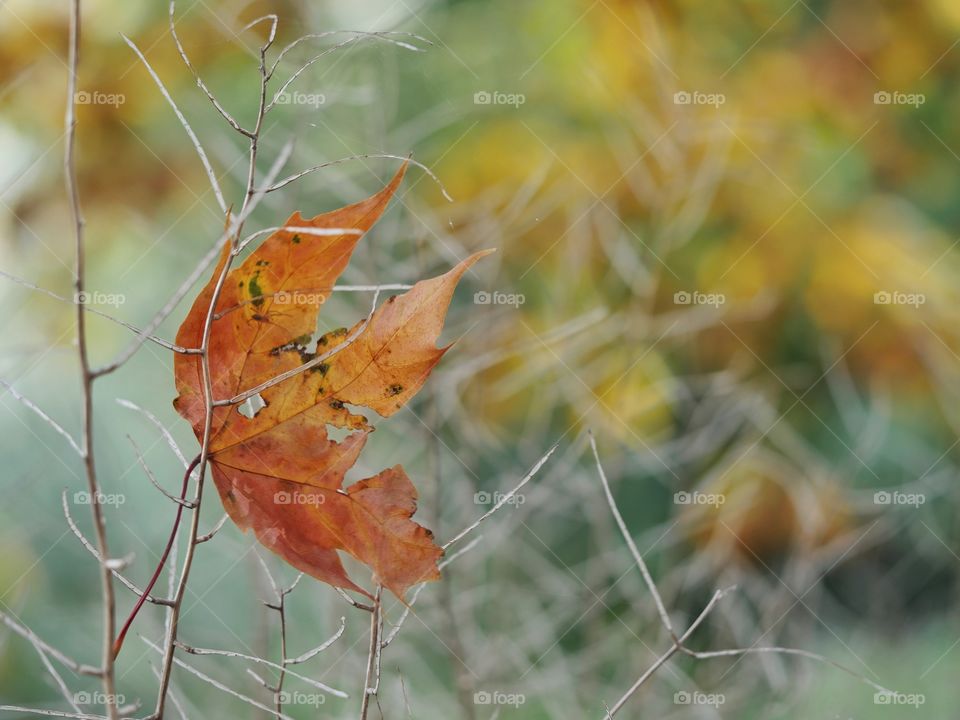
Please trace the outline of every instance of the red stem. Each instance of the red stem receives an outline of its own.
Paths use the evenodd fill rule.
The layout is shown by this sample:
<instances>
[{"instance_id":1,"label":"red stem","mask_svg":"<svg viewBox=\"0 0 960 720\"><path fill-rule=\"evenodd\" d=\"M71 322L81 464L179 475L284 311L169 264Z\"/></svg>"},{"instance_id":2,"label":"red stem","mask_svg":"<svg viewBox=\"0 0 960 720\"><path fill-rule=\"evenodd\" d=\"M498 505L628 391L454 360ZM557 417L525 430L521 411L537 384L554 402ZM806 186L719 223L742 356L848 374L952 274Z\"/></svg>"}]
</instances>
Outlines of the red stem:
<instances>
[{"instance_id":1,"label":"red stem","mask_svg":"<svg viewBox=\"0 0 960 720\"><path fill-rule=\"evenodd\" d=\"M116 658L122 647L126 634L157 581L170 554L180 525L183 512L185 506L182 502L177 504L176 518L165 548L156 568L149 582L143 591L119 633L113 645L113 657ZM189 465L184 475L180 497L180 501L185 501L189 482L190 475L199 463L201 455L198 455Z\"/></svg>"}]
</instances>

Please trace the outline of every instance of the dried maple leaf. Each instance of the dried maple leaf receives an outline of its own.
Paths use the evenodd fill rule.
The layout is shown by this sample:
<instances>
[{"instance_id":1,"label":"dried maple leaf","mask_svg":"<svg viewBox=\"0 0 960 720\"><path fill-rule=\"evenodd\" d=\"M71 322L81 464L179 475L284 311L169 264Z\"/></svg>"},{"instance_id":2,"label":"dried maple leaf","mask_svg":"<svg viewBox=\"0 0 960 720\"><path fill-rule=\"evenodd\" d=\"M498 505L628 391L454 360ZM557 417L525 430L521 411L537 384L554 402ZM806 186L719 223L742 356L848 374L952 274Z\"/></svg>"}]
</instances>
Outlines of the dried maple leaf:
<instances>
[{"instance_id":1,"label":"dried maple leaf","mask_svg":"<svg viewBox=\"0 0 960 720\"><path fill-rule=\"evenodd\" d=\"M346 406L359 406L389 417L417 392L447 349L435 347L455 287L464 272L486 252L468 258L444 275L416 284L411 290L386 302L363 324L322 335L314 353L308 352L320 308L349 260L360 234L320 235L286 230L275 232L237 268L227 274L213 315L208 348L214 399L231 399L314 360L312 366L261 391L264 406L250 418L233 405L215 407L209 449L212 476L227 512L241 530L253 529L259 541L298 569L329 584L371 595L348 577L338 552L346 552L370 567L377 581L401 598L412 584L438 578L437 561L442 553L428 530L413 521L417 492L400 465L343 488L344 474L354 465L373 427ZM283 227L368 230L382 214L403 177L403 167L387 187L363 201L307 220L295 213ZM205 414L200 357L179 354L175 357L176 407L202 442ZM178 345L199 348L215 284L227 259L227 249L207 286L201 291L177 334ZM328 436L328 425L350 431L339 443ZM319 363L316 357L343 345L341 349Z\"/></svg>"}]
</instances>

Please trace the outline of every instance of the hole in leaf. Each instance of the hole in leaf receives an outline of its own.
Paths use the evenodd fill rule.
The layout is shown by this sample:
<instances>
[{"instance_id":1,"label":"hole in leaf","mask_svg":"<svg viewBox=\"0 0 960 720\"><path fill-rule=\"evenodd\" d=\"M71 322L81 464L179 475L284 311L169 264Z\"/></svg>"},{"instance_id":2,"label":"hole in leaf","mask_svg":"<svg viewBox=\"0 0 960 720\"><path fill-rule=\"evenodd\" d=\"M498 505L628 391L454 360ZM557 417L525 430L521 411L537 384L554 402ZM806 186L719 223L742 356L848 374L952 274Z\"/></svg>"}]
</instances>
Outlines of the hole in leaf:
<instances>
[{"instance_id":1,"label":"hole in leaf","mask_svg":"<svg viewBox=\"0 0 960 720\"><path fill-rule=\"evenodd\" d=\"M248 399L238 406L237 410L240 414L249 419L256 417L260 410L267 405L259 393Z\"/></svg>"}]
</instances>

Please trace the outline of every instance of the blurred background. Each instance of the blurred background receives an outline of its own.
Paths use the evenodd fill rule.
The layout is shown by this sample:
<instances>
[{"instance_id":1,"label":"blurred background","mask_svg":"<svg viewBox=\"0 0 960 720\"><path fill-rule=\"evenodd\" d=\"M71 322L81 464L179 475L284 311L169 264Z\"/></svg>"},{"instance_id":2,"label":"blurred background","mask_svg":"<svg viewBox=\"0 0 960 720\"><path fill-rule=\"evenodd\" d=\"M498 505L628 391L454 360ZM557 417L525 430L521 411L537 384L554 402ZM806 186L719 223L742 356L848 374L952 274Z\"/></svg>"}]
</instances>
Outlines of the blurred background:
<instances>
[{"instance_id":1,"label":"blurred background","mask_svg":"<svg viewBox=\"0 0 960 720\"><path fill-rule=\"evenodd\" d=\"M801 657L762 653L706 660L673 659L634 696L618 718L943 718L956 716L960 659L960 487L960 328L957 324L960 198L960 7L952 0L740 0L731 4L634 0L390 0L245 2L180 0L175 19L186 50L209 87L242 124L256 115L257 51L266 27L240 30L265 11L280 14L277 50L303 34L343 29L403 31L419 53L376 38L353 41L310 66L267 120L260 165L261 178L287 140L296 140L287 173L357 153L411 154L438 174L454 202L423 172L413 168L387 216L361 244L341 283L407 283L442 272L473 250L499 248L463 279L444 336L458 342L409 409L379 426L354 474L358 478L402 462L421 491L419 519L445 540L478 517L555 443L560 449L522 494L480 528L481 540L423 592L402 632L385 653L378 718L600 718L671 643L604 497L586 433L592 430L617 503L679 629L689 626L717 588L735 585L689 642L696 649L794 647L825 655L863 678L913 697L913 704L888 704L856 676ZM246 142L220 119L175 52L164 3L84 1L78 140L79 180L87 224L90 300L97 309L142 327L165 302L220 235L224 221L197 156L172 111L120 34L136 41L196 130L232 204L239 205L246 174ZM94 664L99 654L99 587L95 562L65 523L61 492L82 532L92 537L81 465L65 442L7 391L1 397L0 607L73 656ZM67 6L62 0L6 0L0 8L0 269L65 297L71 296L72 236L62 172ZM96 387L96 448L114 555L135 554L127 574L142 586L156 563L175 510L144 477L129 435L165 488L174 489L183 469L156 424L118 398L150 412L192 458L197 441L175 411L171 354L151 344ZM190 645L278 658L277 617L262 604L272 593L253 540L229 524L198 552L180 635ZM0 377L77 434L80 406L73 307L4 277ZM317 646L347 618L344 636L298 671L351 694L344 701L288 679L292 717L356 717L369 621L328 588L306 578L289 598L292 655ZM247 228L271 227L297 209L309 216L367 196L393 174L397 161L364 158L309 175L260 204ZM0 703L65 709L31 644L6 631L0 634ZM119 660L120 693L151 707L158 658L145 641L162 637L162 613L147 605ZM189 717L267 716L178 669L173 689ZM263 703L271 698L236 658L186 656L201 671ZM320 330L351 325L369 309L369 295L339 292L324 308ZM126 329L94 316L89 329L95 365L113 359L130 338ZM339 40L341 36L306 41L283 59L273 87ZM217 498L208 493L201 528L210 529L223 514ZM172 340L194 292L157 331ZM262 555L278 582L293 582L293 569ZM71 690L95 692L95 683L65 672ZM391 597L386 620L395 624L403 607ZM134 597L118 585L122 618Z\"/></svg>"}]
</instances>

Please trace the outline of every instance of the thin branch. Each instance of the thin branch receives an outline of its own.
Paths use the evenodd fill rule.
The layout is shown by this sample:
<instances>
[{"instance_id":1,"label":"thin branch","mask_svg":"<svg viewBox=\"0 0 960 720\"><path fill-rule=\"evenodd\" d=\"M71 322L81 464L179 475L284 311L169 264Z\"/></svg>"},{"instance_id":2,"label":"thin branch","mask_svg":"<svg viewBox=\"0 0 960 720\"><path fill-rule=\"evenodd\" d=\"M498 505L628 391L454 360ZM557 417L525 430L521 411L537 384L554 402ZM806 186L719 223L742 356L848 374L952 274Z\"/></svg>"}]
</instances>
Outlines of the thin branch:
<instances>
[{"instance_id":1,"label":"thin branch","mask_svg":"<svg viewBox=\"0 0 960 720\"><path fill-rule=\"evenodd\" d=\"M29 636L28 639L31 643L39 656L45 668L54 681L66 701L76 713L81 714L83 713L75 701L74 695L68 687L60 674L52 664L47 653L38 641L34 636Z\"/></svg>"},{"instance_id":2,"label":"thin branch","mask_svg":"<svg viewBox=\"0 0 960 720\"><path fill-rule=\"evenodd\" d=\"M108 374L116 370L132 357L166 318L170 315L207 269L218 257L224 245L239 233L246 219L264 197L262 193L254 194L238 215L234 218L211 248L165 304L114 361L93 371L94 378ZM287 143L282 149L275 162L268 173L267 178L276 178L292 151L292 144ZM196 349L192 354L202 354L202 349Z\"/></svg>"},{"instance_id":3,"label":"thin branch","mask_svg":"<svg viewBox=\"0 0 960 720\"><path fill-rule=\"evenodd\" d=\"M370 33L358 31L338 31L342 32L352 32L354 36L336 44L305 62L283 83L265 109L265 113L269 113L276 105L281 97L285 94L292 83L310 67L328 55L344 47L366 39L381 39L403 48L415 51L420 51L420 49L408 44L393 40L381 33ZM280 60L290 48L289 45L278 57L266 78L271 78ZM299 41L295 41L292 45L294 45Z\"/></svg>"},{"instance_id":4,"label":"thin branch","mask_svg":"<svg viewBox=\"0 0 960 720\"><path fill-rule=\"evenodd\" d=\"M225 200L215 173L207 155L194 131L159 77L149 62L134 42L125 35L121 34L123 39L139 58L156 84L161 93L173 110L190 139L204 167L215 196L224 215L228 213L228 206Z\"/></svg>"},{"instance_id":5,"label":"thin branch","mask_svg":"<svg viewBox=\"0 0 960 720\"><path fill-rule=\"evenodd\" d=\"M360 712L360 720L367 720L371 698L375 696L379 687L380 669L380 661L382 649L381 636L383 627L382 604L382 586L378 584L374 598L374 609L371 615L370 641L362 701Z\"/></svg>"},{"instance_id":6,"label":"thin branch","mask_svg":"<svg viewBox=\"0 0 960 720\"><path fill-rule=\"evenodd\" d=\"M639 568L645 582L654 599L662 624L673 639L677 637L660 594L645 562L630 533L616 504L600 460L594 436L590 431L589 436L590 444L608 504L624 539Z\"/></svg>"},{"instance_id":7,"label":"thin branch","mask_svg":"<svg viewBox=\"0 0 960 720\"><path fill-rule=\"evenodd\" d=\"M176 504L180 505L187 509L193 509L195 505L186 499L174 495L161 486L146 462L139 448L133 438L129 434L126 436L133 448L139 464L144 471L149 480L163 495Z\"/></svg>"},{"instance_id":8,"label":"thin branch","mask_svg":"<svg viewBox=\"0 0 960 720\"><path fill-rule=\"evenodd\" d=\"M343 635L345 628L345 617L342 616L340 620L341 624L337 631L327 640L320 645L305 653L295 658L285 658L285 664L290 665L300 664L306 662L327 649L337 640Z\"/></svg>"},{"instance_id":9,"label":"thin branch","mask_svg":"<svg viewBox=\"0 0 960 720\"><path fill-rule=\"evenodd\" d=\"M178 658L174 656L172 662L197 677L218 689L240 700L245 703L274 715L274 709L236 691L210 677ZM158 652L163 653L160 647L141 636L141 638L149 647ZM281 715L281 720L295 720L286 715ZM170 683L164 689L165 696Z\"/></svg>"},{"instance_id":10,"label":"thin branch","mask_svg":"<svg viewBox=\"0 0 960 720\"><path fill-rule=\"evenodd\" d=\"M176 31L175 22L175 0L171 0L169 4L169 29L179 54L186 67L194 76L197 86L203 91L214 107L231 127L239 133L249 138L252 137L251 133L243 128L239 124L221 104L208 88L191 62L184 48ZM272 15L274 26L271 34L275 33L277 17ZM255 24L266 18L259 18L253 23ZM248 25L246 29L252 26Z\"/></svg>"},{"instance_id":11,"label":"thin branch","mask_svg":"<svg viewBox=\"0 0 960 720\"><path fill-rule=\"evenodd\" d=\"M80 446L91 504L91 511L98 551L101 558L100 577L102 603L101 678L107 716L112 720L119 719L114 672L114 660L111 650L111 638L114 632L116 603L112 571L105 561L110 557L103 509L100 499L100 488L95 465L93 419L93 383L95 378L90 365L86 327L87 314L79 303L76 309L77 343L81 380L81 395L82 409ZM86 256L84 224L76 170L76 108L80 50L81 0L72 0L70 7L67 96L64 122L66 137L63 162L65 181L73 227L75 249L74 292L77 299L84 297Z\"/></svg>"},{"instance_id":12,"label":"thin branch","mask_svg":"<svg viewBox=\"0 0 960 720\"><path fill-rule=\"evenodd\" d=\"M98 668L79 663L48 643L39 638L31 629L19 623L6 613L0 610L0 620L15 633L27 640L36 647L40 647L52 657L57 660L66 667L79 675L102 677L102 671Z\"/></svg>"},{"instance_id":13,"label":"thin branch","mask_svg":"<svg viewBox=\"0 0 960 720\"><path fill-rule=\"evenodd\" d=\"M121 583L138 596L143 597L145 592L119 572L118 568L112 567L109 561L105 563L102 557L94 546L82 533L73 518L69 510L66 489L62 494L62 505L67 522L74 535L79 539L82 544L98 562L110 567L112 573ZM147 602L158 605L168 606L173 605L171 601L146 594Z\"/></svg>"},{"instance_id":14,"label":"thin branch","mask_svg":"<svg viewBox=\"0 0 960 720\"><path fill-rule=\"evenodd\" d=\"M334 590L348 603L352 606L358 609L369 612L373 612L373 606L358 602L352 598L341 588L335 586Z\"/></svg>"},{"instance_id":15,"label":"thin branch","mask_svg":"<svg viewBox=\"0 0 960 720\"><path fill-rule=\"evenodd\" d=\"M78 455L83 456L83 451L80 446L68 432L35 404L27 398L19 393L12 385L1 379L0 380L0 385L4 388L17 400L23 405L32 411L54 429L58 433L66 439L72 448Z\"/></svg>"},{"instance_id":16,"label":"thin branch","mask_svg":"<svg viewBox=\"0 0 960 720\"><path fill-rule=\"evenodd\" d=\"M237 246L233 253L234 256L239 255L251 241L260 237L281 231L299 233L315 236L332 236L349 235L360 236L364 232L356 228L317 228L305 226L276 226L257 231L244 238Z\"/></svg>"},{"instance_id":17,"label":"thin branch","mask_svg":"<svg viewBox=\"0 0 960 720\"><path fill-rule=\"evenodd\" d=\"M343 350L357 340L367 327L376 310L379 294L376 290L368 315L343 342L293 369L280 374L266 381L255 387L240 393L231 398L223 400L215 400L212 405L215 407L239 404L263 391L312 368L322 363L334 355Z\"/></svg>"},{"instance_id":18,"label":"thin branch","mask_svg":"<svg viewBox=\"0 0 960 720\"><path fill-rule=\"evenodd\" d=\"M152 576L148 582L144 592L148 594L156 583L171 552L176 539L184 508L184 504L177 504L175 519L170 535ZM135 604L112 646L113 656L117 656L121 649L126 635L146 599L146 595L142 595ZM201 461L199 454L188 466L184 474L181 489L181 499L185 499L191 474ZM177 600L175 597L171 608L176 612L177 606ZM195 502L192 507L199 511L199 503ZM195 516L200 514L196 511Z\"/></svg>"},{"instance_id":19,"label":"thin branch","mask_svg":"<svg viewBox=\"0 0 960 720\"><path fill-rule=\"evenodd\" d=\"M802 657L829 665L859 680L865 684L884 694L892 694L893 691L874 682L865 676L823 655L801 649L792 648L767 646L761 647L730 649L702 652L694 651L684 647L680 648L683 653L700 660L711 659L723 657L733 657L751 654L776 654L793 655Z\"/></svg>"},{"instance_id":20,"label":"thin branch","mask_svg":"<svg viewBox=\"0 0 960 720\"><path fill-rule=\"evenodd\" d=\"M168 445L181 462L185 469L189 465L189 461L185 457L169 431L159 420L158 418L149 411L128 400L118 398L116 402L123 407L134 410L142 414L152 423L158 428Z\"/></svg>"},{"instance_id":21,"label":"thin branch","mask_svg":"<svg viewBox=\"0 0 960 720\"><path fill-rule=\"evenodd\" d=\"M120 325L137 334L142 334L142 330L133 324L101 311L82 302L78 299L65 297L0 269L0 276L27 288L45 295L61 302L80 307L86 312ZM200 354L198 349L185 348L155 336L147 334L146 339L174 352L181 354Z\"/></svg>"},{"instance_id":22,"label":"thin branch","mask_svg":"<svg viewBox=\"0 0 960 720\"><path fill-rule=\"evenodd\" d=\"M611 720L636 692L660 667L681 650L682 645L692 634L706 618L720 600L734 588L715 591L711 599L696 619L682 636L675 642L671 648L657 659L652 666L645 671L629 690L618 700L616 704L607 710L604 720Z\"/></svg>"},{"instance_id":23,"label":"thin branch","mask_svg":"<svg viewBox=\"0 0 960 720\"><path fill-rule=\"evenodd\" d=\"M210 541L224 525L229 517L228 513L225 513L210 532L197 537L196 543L199 544Z\"/></svg>"},{"instance_id":24,"label":"thin branch","mask_svg":"<svg viewBox=\"0 0 960 720\"><path fill-rule=\"evenodd\" d=\"M178 640L175 645L189 654L199 656L218 656L238 659L264 665L282 671L286 669L281 665L259 657L232 651L199 648L193 647ZM287 668L286 672L314 687L337 697L348 698L349 694L331 687L321 682L299 674Z\"/></svg>"},{"instance_id":25,"label":"thin branch","mask_svg":"<svg viewBox=\"0 0 960 720\"><path fill-rule=\"evenodd\" d=\"M408 284L393 283L395 284L367 285L337 285L331 290L334 292L365 292L400 291L404 291L412 289L415 286Z\"/></svg>"},{"instance_id":26,"label":"thin branch","mask_svg":"<svg viewBox=\"0 0 960 720\"><path fill-rule=\"evenodd\" d=\"M169 697L174 707L177 711L181 719L182 720L188 720L188 718L181 702L171 688L168 692ZM155 676L159 679L160 677L160 673L156 666L151 662L149 664Z\"/></svg>"},{"instance_id":27,"label":"thin branch","mask_svg":"<svg viewBox=\"0 0 960 720\"><path fill-rule=\"evenodd\" d=\"M427 583L422 583L414 589L409 602L406 605L403 612L398 620L396 624L382 642L382 646L385 648L392 643L400 631L404 623L409 615L421 592L427 585ZM438 565L438 569L442 570L461 556L472 549L482 540L482 536L477 536L456 552L446 558Z\"/></svg>"},{"instance_id":28,"label":"thin branch","mask_svg":"<svg viewBox=\"0 0 960 720\"><path fill-rule=\"evenodd\" d=\"M374 159L392 159L404 161L423 170L439 187L443 196L451 203L453 199L441 181L430 168L408 156L403 156L388 154L368 153L370 154L357 154L319 164L289 176L266 188L265 192L275 192L304 177L320 170L352 161Z\"/></svg>"},{"instance_id":29,"label":"thin branch","mask_svg":"<svg viewBox=\"0 0 960 720\"><path fill-rule=\"evenodd\" d=\"M9 705L0 705L0 711L18 712L44 716L68 718L74 718L78 720L108 720L107 716L67 712L63 711L31 708Z\"/></svg>"},{"instance_id":30,"label":"thin branch","mask_svg":"<svg viewBox=\"0 0 960 720\"><path fill-rule=\"evenodd\" d=\"M475 529L484 521L513 499L516 495L538 472L557 449L559 446L559 442L551 448L533 467L521 481L509 492L501 497L499 501L487 512L443 545L441 549L446 550L459 541Z\"/></svg>"},{"instance_id":31,"label":"thin branch","mask_svg":"<svg viewBox=\"0 0 960 720\"><path fill-rule=\"evenodd\" d=\"M373 32L342 30L306 34L296 39L283 48L274 62L268 74L268 79L272 76L279 65L288 53L304 42L314 39L324 39L331 36L341 34L351 34L355 36L377 37L386 40L406 49L417 52L422 52L422 49L410 44L392 39L392 36L404 36L418 40L428 45L434 45L431 41L421 36L412 33L387 31Z\"/></svg>"}]
</instances>

